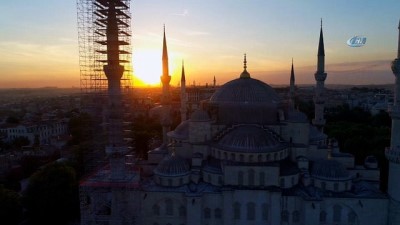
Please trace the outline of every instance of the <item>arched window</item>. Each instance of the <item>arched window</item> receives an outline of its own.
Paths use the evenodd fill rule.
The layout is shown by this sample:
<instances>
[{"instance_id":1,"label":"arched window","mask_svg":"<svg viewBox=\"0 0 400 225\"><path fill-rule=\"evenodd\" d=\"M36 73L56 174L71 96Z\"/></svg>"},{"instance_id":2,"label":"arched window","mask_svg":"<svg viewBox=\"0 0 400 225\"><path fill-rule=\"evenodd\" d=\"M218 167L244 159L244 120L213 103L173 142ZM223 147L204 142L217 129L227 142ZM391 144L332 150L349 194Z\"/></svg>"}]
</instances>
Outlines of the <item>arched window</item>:
<instances>
[{"instance_id":1,"label":"arched window","mask_svg":"<svg viewBox=\"0 0 400 225\"><path fill-rule=\"evenodd\" d=\"M260 172L259 177L259 181L261 186L264 186L265 184L265 173L264 172Z\"/></svg>"},{"instance_id":2,"label":"arched window","mask_svg":"<svg viewBox=\"0 0 400 225\"><path fill-rule=\"evenodd\" d=\"M227 160L228 158L227 153L226 152L222 153L224 154L224 159Z\"/></svg>"},{"instance_id":3,"label":"arched window","mask_svg":"<svg viewBox=\"0 0 400 225\"><path fill-rule=\"evenodd\" d=\"M184 206L180 206L179 211L179 216L183 217L186 216L186 208Z\"/></svg>"},{"instance_id":4,"label":"arched window","mask_svg":"<svg viewBox=\"0 0 400 225\"><path fill-rule=\"evenodd\" d=\"M357 215L353 212L350 212L348 215L348 221L350 225L356 224L356 219Z\"/></svg>"},{"instance_id":5,"label":"arched window","mask_svg":"<svg viewBox=\"0 0 400 225\"><path fill-rule=\"evenodd\" d=\"M211 217L211 212L210 208L204 208L204 218L206 219L210 219Z\"/></svg>"},{"instance_id":6,"label":"arched window","mask_svg":"<svg viewBox=\"0 0 400 225\"><path fill-rule=\"evenodd\" d=\"M268 206L265 202L263 205L262 203L262 219L266 221L268 220Z\"/></svg>"},{"instance_id":7,"label":"arched window","mask_svg":"<svg viewBox=\"0 0 400 225\"><path fill-rule=\"evenodd\" d=\"M261 162L262 160L262 155L260 153L258 156L258 162Z\"/></svg>"},{"instance_id":8,"label":"arched window","mask_svg":"<svg viewBox=\"0 0 400 225\"><path fill-rule=\"evenodd\" d=\"M173 215L173 201L171 199L167 199L165 202L166 206L165 211L166 209L166 215L170 215L169 216Z\"/></svg>"},{"instance_id":9,"label":"arched window","mask_svg":"<svg viewBox=\"0 0 400 225\"><path fill-rule=\"evenodd\" d=\"M281 218L282 222L288 222L289 220L289 212L286 210L284 210L281 215Z\"/></svg>"},{"instance_id":10,"label":"arched window","mask_svg":"<svg viewBox=\"0 0 400 225\"><path fill-rule=\"evenodd\" d=\"M248 179L248 183L251 187L252 186L254 185L255 175L255 171L252 169L251 168L248 172L248 177L249 175Z\"/></svg>"},{"instance_id":11,"label":"arched window","mask_svg":"<svg viewBox=\"0 0 400 225\"><path fill-rule=\"evenodd\" d=\"M222 218L222 210L220 208L216 208L214 211L214 216L217 220L218 219Z\"/></svg>"},{"instance_id":12,"label":"arched window","mask_svg":"<svg viewBox=\"0 0 400 225\"><path fill-rule=\"evenodd\" d=\"M320 214L320 219L319 217L320 223L325 223L327 218L327 213L325 211L321 211Z\"/></svg>"},{"instance_id":13,"label":"arched window","mask_svg":"<svg viewBox=\"0 0 400 225\"><path fill-rule=\"evenodd\" d=\"M240 218L240 212L241 214L240 209L240 204L241 203L235 202L233 206L233 213L234 219L239 220Z\"/></svg>"},{"instance_id":14,"label":"arched window","mask_svg":"<svg viewBox=\"0 0 400 225\"><path fill-rule=\"evenodd\" d=\"M160 214L160 207L159 206L155 204L154 206L153 204L152 211L153 209L153 214L159 216Z\"/></svg>"},{"instance_id":15,"label":"arched window","mask_svg":"<svg viewBox=\"0 0 400 225\"><path fill-rule=\"evenodd\" d=\"M210 182L212 182L212 178L210 174L207 175L208 182L212 183Z\"/></svg>"},{"instance_id":16,"label":"arched window","mask_svg":"<svg viewBox=\"0 0 400 225\"><path fill-rule=\"evenodd\" d=\"M232 152L230 157L232 161L235 161L235 154L233 153Z\"/></svg>"},{"instance_id":17,"label":"arched window","mask_svg":"<svg viewBox=\"0 0 400 225\"><path fill-rule=\"evenodd\" d=\"M244 180L243 176L244 176L242 171L239 171L238 174L238 185L243 185L243 178Z\"/></svg>"},{"instance_id":18,"label":"arched window","mask_svg":"<svg viewBox=\"0 0 400 225\"><path fill-rule=\"evenodd\" d=\"M300 216L299 211L294 211L292 215L293 224L294 223L298 223L300 220Z\"/></svg>"},{"instance_id":19,"label":"arched window","mask_svg":"<svg viewBox=\"0 0 400 225\"><path fill-rule=\"evenodd\" d=\"M341 220L342 207L339 205L334 205L333 210L333 221L336 222L340 222Z\"/></svg>"},{"instance_id":20,"label":"arched window","mask_svg":"<svg viewBox=\"0 0 400 225\"><path fill-rule=\"evenodd\" d=\"M269 155L268 153L266 157L267 161L270 161L271 159L270 153Z\"/></svg>"},{"instance_id":21,"label":"arched window","mask_svg":"<svg viewBox=\"0 0 400 225\"><path fill-rule=\"evenodd\" d=\"M223 184L222 176L218 176L218 184L221 185Z\"/></svg>"},{"instance_id":22,"label":"arched window","mask_svg":"<svg viewBox=\"0 0 400 225\"><path fill-rule=\"evenodd\" d=\"M277 153L274 153L274 160L277 161L278 157L277 158Z\"/></svg>"},{"instance_id":23,"label":"arched window","mask_svg":"<svg viewBox=\"0 0 400 225\"><path fill-rule=\"evenodd\" d=\"M242 154L239 155L240 159L240 162L244 162L244 155Z\"/></svg>"},{"instance_id":24,"label":"arched window","mask_svg":"<svg viewBox=\"0 0 400 225\"><path fill-rule=\"evenodd\" d=\"M179 184L180 186L183 185L183 178L180 178L179 180Z\"/></svg>"},{"instance_id":25,"label":"arched window","mask_svg":"<svg viewBox=\"0 0 400 225\"><path fill-rule=\"evenodd\" d=\"M295 179L292 175L291 180L292 186L295 185Z\"/></svg>"},{"instance_id":26,"label":"arched window","mask_svg":"<svg viewBox=\"0 0 400 225\"><path fill-rule=\"evenodd\" d=\"M168 186L172 186L172 179L168 179Z\"/></svg>"},{"instance_id":27,"label":"arched window","mask_svg":"<svg viewBox=\"0 0 400 225\"><path fill-rule=\"evenodd\" d=\"M255 203L250 202L248 203L247 204L247 220L255 220Z\"/></svg>"}]
</instances>

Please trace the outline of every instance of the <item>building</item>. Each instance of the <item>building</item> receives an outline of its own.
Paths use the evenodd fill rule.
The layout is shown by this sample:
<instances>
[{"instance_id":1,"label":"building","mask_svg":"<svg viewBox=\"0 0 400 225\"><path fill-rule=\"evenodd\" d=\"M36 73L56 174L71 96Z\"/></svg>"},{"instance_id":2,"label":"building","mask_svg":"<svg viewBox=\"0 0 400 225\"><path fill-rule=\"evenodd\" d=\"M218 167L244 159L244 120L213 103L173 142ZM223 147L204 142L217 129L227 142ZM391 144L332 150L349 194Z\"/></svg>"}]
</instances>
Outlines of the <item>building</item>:
<instances>
[{"instance_id":1,"label":"building","mask_svg":"<svg viewBox=\"0 0 400 225\"><path fill-rule=\"evenodd\" d=\"M400 137L400 62L400 42L398 55L392 66L396 79L395 101L392 110L392 142L386 153L389 162L389 190L387 195L378 189L379 171L376 159L372 156L366 157L364 165L356 166L352 155L339 152L336 144L323 133L324 121L324 82L327 76L324 70L323 34L321 29L318 56L318 68L315 74L317 85L314 101L317 108L313 125L303 113L295 109L292 104L285 104L268 84L253 78L247 70L247 61L245 55L243 72L237 78L223 85L191 115L173 130L167 132L169 124L164 121L164 142L162 146L149 152L147 161L133 161L125 166L136 175L131 181L111 184L122 189L117 195L105 184L94 178L110 176L107 169L100 170L80 184L82 224L195 225L258 225L262 224L275 225L323 225L327 224L356 225L391 225L400 224L400 182L397 178L400 173ZM168 106L168 73L164 71L164 105ZM113 215L113 209L124 207L118 219ZM293 81L290 86L294 86L294 71L292 69ZM168 112L163 118L168 121ZM115 202L117 196L122 202Z\"/></svg>"}]
</instances>

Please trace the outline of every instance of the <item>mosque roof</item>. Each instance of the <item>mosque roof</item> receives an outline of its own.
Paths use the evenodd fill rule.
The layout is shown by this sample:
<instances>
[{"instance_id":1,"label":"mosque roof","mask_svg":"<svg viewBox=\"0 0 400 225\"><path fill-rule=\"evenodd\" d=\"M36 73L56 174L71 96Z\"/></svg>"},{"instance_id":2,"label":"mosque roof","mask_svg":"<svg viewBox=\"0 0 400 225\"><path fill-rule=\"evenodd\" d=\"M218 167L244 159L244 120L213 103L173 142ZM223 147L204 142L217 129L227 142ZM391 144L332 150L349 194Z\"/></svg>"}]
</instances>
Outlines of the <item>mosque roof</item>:
<instances>
[{"instance_id":1,"label":"mosque roof","mask_svg":"<svg viewBox=\"0 0 400 225\"><path fill-rule=\"evenodd\" d=\"M188 174L190 171L190 166L188 162L184 159L174 154L169 154L162 160L154 170L154 173L158 175L165 176L180 176Z\"/></svg>"},{"instance_id":2,"label":"mosque roof","mask_svg":"<svg viewBox=\"0 0 400 225\"><path fill-rule=\"evenodd\" d=\"M175 130L168 132L168 136L173 138L183 140L188 139L189 135L189 121L188 120L181 122L175 129Z\"/></svg>"},{"instance_id":3,"label":"mosque roof","mask_svg":"<svg viewBox=\"0 0 400 225\"><path fill-rule=\"evenodd\" d=\"M200 122L209 121L210 119L210 118L207 112L201 109L199 109L194 112L193 113L191 116L190 120L194 122Z\"/></svg>"},{"instance_id":4,"label":"mosque roof","mask_svg":"<svg viewBox=\"0 0 400 225\"><path fill-rule=\"evenodd\" d=\"M297 110L289 110L287 114L287 121L292 122L308 122L308 120L307 116L303 113Z\"/></svg>"},{"instance_id":5,"label":"mosque roof","mask_svg":"<svg viewBox=\"0 0 400 225\"><path fill-rule=\"evenodd\" d=\"M269 131L257 126L247 125L243 125L234 128L233 130L226 134L220 139L216 145L220 148L225 150L237 152L256 153L272 152L280 150L286 146L285 144L281 142L278 138Z\"/></svg>"},{"instance_id":6,"label":"mosque roof","mask_svg":"<svg viewBox=\"0 0 400 225\"><path fill-rule=\"evenodd\" d=\"M313 163L311 169L311 175L316 178L319 179L327 180L332 181L339 181L348 180L351 178L348 171L347 170L344 166L344 165L335 160L322 160L314 162Z\"/></svg>"},{"instance_id":7,"label":"mosque roof","mask_svg":"<svg viewBox=\"0 0 400 225\"><path fill-rule=\"evenodd\" d=\"M228 82L219 88L210 99L210 103L247 103L245 104L254 103L269 103L276 104L280 101L279 97L273 88L265 83L256 79L250 77L241 77Z\"/></svg>"}]
</instances>

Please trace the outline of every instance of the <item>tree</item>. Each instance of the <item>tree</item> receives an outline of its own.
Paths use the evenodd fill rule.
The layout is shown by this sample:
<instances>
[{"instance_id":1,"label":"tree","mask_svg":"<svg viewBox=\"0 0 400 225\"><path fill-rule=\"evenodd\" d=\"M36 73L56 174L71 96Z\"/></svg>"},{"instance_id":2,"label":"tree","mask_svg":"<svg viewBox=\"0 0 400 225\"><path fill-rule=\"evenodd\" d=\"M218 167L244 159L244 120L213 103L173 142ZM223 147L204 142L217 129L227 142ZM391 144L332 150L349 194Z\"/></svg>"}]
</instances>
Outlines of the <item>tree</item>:
<instances>
[{"instance_id":1,"label":"tree","mask_svg":"<svg viewBox=\"0 0 400 225\"><path fill-rule=\"evenodd\" d=\"M23 195L23 203L27 210L28 219L35 224L65 224L69 221L78 217L79 213L79 207L78 184L75 173L72 167L70 167L64 164L54 163L33 174L29 181L27 188Z\"/></svg>"},{"instance_id":2,"label":"tree","mask_svg":"<svg viewBox=\"0 0 400 225\"><path fill-rule=\"evenodd\" d=\"M18 193L14 191L10 190L7 189L2 186L0 186L0 214L1 222L5 224L13 225L17 225L22 219L22 210L21 199Z\"/></svg>"}]
</instances>

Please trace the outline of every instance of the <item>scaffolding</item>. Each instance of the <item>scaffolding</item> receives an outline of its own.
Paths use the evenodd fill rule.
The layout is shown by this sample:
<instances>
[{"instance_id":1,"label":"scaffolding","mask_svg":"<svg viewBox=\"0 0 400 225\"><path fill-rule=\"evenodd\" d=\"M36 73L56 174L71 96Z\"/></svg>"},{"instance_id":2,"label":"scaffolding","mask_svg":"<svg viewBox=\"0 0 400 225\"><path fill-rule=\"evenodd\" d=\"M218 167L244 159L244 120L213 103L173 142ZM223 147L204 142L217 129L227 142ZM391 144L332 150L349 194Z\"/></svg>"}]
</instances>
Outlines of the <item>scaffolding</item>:
<instances>
[{"instance_id":1,"label":"scaffolding","mask_svg":"<svg viewBox=\"0 0 400 225\"><path fill-rule=\"evenodd\" d=\"M80 87L82 95L106 95L106 91L108 86L108 82L103 70L103 67L107 61L106 47L107 43L106 29L107 21L107 11L110 2L115 2L116 6L119 32L119 42L120 64L123 65L125 70L121 79L121 89L126 91L131 89L132 85L131 43L131 27L130 0L77 0L77 13L79 48L80 80Z\"/></svg>"}]
</instances>

